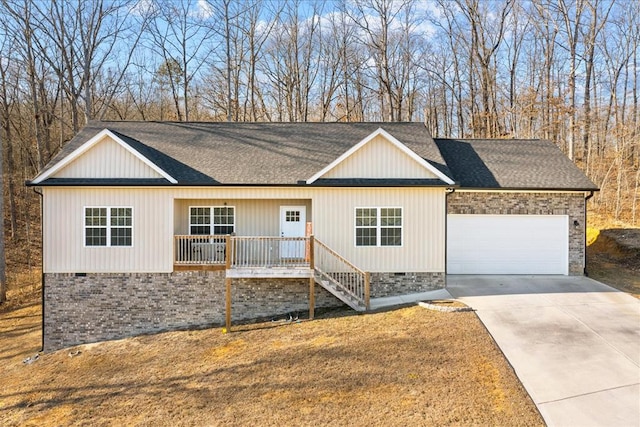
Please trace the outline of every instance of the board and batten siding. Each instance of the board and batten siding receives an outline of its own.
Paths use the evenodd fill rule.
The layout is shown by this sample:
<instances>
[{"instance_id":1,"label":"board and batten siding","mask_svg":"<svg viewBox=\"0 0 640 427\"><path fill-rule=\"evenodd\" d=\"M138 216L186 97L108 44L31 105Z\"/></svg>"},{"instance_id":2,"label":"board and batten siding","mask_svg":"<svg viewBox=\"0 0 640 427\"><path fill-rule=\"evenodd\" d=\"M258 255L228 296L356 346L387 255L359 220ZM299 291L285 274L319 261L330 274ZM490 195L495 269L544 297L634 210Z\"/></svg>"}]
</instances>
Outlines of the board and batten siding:
<instances>
[{"instance_id":1,"label":"board and batten siding","mask_svg":"<svg viewBox=\"0 0 640 427\"><path fill-rule=\"evenodd\" d=\"M376 179L383 178L404 179L427 178L425 179L437 178L437 176L396 147L383 136L378 135L321 177L334 179L345 178L369 178Z\"/></svg>"},{"instance_id":2,"label":"board and batten siding","mask_svg":"<svg viewBox=\"0 0 640 427\"><path fill-rule=\"evenodd\" d=\"M62 169L55 173L55 178L75 178L79 177L86 178L162 178L162 176L112 139L106 136L98 143ZM104 160L109 158L109 162Z\"/></svg>"},{"instance_id":3,"label":"board and batten siding","mask_svg":"<svg viewBox=\"0 0 640 427\"><path fill-rule=\"evenodd\" d=\"M45 273L112 273L135 272L171 272L173 268L173 201L167 189L141 188L60 188L44 187L43 192L43 261ZM85 206L133 207L133 247L84 247L84 210Z\"/></svg>"},{"instance_id":4,"label":"board and batten siding","mask_svg":"<svg viewBox=\"0 0 640 427\"><path fill-rule=\"evenodd\" d=\"M44 273L172 272L173 268L173 235L188 233L188 206L237 206L237 235L278 235L280 226L279 209L281 205L307 205L307 219L312 222L315 236L359 267L370 272L445 272L445 192L443 188L334 188L312 187L235 187L217 188L207 187L111 188L81 188L45 187L43 217ZM84 247L84 206L133 206L133 247ZM401 247L355 247L355 207L403 207L403 243Z\"/></svg>"}]
</instances>

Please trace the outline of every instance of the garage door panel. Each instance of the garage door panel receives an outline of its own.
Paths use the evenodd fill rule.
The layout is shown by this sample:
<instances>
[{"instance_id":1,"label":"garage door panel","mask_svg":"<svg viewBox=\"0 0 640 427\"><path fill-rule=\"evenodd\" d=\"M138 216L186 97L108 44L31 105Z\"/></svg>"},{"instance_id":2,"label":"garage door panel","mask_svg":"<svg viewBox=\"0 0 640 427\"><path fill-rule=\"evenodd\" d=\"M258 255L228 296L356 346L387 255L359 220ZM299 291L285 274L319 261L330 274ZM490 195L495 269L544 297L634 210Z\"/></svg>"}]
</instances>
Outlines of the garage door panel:
<instances>
[{"instance_id":1,"label":"garage door panel","mask_svg":"<svg viewBox=\"0 0 640 427\"><path fill-rule=\"evenodd\" d=\"M447 271L451 274L568 274L568 216L562 215L448 215L447 244Z\"/></svg>"},{"instance_id":2,"label":"garage door panel","mask_svg":"<svg viewBox=\"0 0 640 427\"><path fill-rule=\"evenodd\" d=\"M538 262L508 262L502 263L500 270L496 271L496 266L494 262L477 262L473 263L449 263L448 274L511 274L515 275L520 274L535 274L539 275L546 274L566 274L561 272L553 273L548 273L558 268L557 262L544 263Z\"/></svg>"}]
</instances>

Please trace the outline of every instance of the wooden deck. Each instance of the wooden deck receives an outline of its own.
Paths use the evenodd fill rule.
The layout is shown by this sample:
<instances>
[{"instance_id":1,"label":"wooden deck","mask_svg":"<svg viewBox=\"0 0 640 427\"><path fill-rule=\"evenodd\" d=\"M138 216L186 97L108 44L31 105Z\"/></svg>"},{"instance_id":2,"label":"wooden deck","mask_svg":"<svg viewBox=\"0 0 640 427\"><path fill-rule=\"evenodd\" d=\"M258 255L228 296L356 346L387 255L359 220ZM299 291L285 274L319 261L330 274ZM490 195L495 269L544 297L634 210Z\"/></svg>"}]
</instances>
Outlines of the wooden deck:
<instances>
[{"instance_id":1,"label":"wooden deck","mask_svg":"<svg viewBox=\"0 0 640 427\"><path fill-rule=\"evenodd\" d=\"M306 278L313 277L313 269L311 259L311 238L305 237L286 238L282 237L261 237L197 235L177 235L174 239L174 271L226 271L226 277L235 278Z\"/></svg>"},{"instance_id":2,"label":"wooden deck","mask_svg":"<svg viewBox=\"0 0 640 427\"><path fill-rule=\"evenodd\" d=\"M226 277L233 278L292 278L310 278L314 276L314 272L309 268L298 268L276 267L268 267L266 268L254 267L248 268L233 268L226 271Z\"/></svg>"},{"instance_id":3,"label":"wooden deck","mask_svg":"<svg viewBox=\"0 0 640 427\"><path fill-rule=\"evenodd\" d=\"M174 271L225 271L226 326L228 331L231 325L231 287L233 279L262 279L267 278L290 279L309 279L309 319L314 317L316 282L344 302L356 310L365 311L369 309L370 297L370 275L357 267L312 236L304 237L261 237L198 235L176 235L174 239Z\"/></svg>"}]
</instances>

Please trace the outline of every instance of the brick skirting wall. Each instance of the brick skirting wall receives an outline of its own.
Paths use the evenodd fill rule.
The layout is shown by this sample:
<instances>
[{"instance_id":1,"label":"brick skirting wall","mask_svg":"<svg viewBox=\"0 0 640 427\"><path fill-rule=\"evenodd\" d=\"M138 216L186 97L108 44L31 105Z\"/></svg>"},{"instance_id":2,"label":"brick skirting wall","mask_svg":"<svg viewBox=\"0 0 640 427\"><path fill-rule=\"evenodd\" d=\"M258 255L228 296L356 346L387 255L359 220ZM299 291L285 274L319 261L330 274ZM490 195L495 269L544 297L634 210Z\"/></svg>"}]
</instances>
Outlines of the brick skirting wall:
<instances>
[{"instance_id":1,"label":"brick skirting wall","mask_svg":"<svg viewBox=\"0 0 640 427\"><path fill-rule=\"evenodd\" d=\"M85 276L63 273L45 275L44 340L44 351L51 351L75 345L171 330L212 327L225 324L225 295L224 272L195 272L110 274L89 274ZM239 321L275 317L294 312L304 313L308 311L308 299L309 283L307 279L234 279L232 283L232 321ZM315 286L315 307L338 307L344 304L321 287Z\"/></svg>"},{"instance_id":2,"label":"brick skirting wall","mask_svg":"<svg viewBox=\"0 0 640 427\"><path fill-rule=\"evenodd\" d=\"M225 272L188 271L170 273L113 273L79 275L68 273L49 273L45 275L44 351L51 351L75 345L165 331L218 326L225 323ZM309 283L307 279L232 279L232 322L278 317L290 313L304 313L308 311L308 297ZM444 288L445 282L444 273L371 273L371 298L406 294ZM315 306L319 308L340 307L344 304L320 286L315 285Z\"/></svg>"},{"instance_id":3,"label":"brick skirting wall","mask_svg":"<svg viewBox=\"0 0 640 427\"><path fill-rule=\"evenodd\" d=\"M409 272L407 273L370 273L371 285L370 294L371 298L376 298L403 295L424 292L445 288L445 273Z\"/></svg>"},{"instance_id":4,"label":"brick skirting wall","mask_svg":"<svg viewBox=\"0 0 640 427\"><path fill-rule=\"evenodd\" d=\"M520 215L569 215L569 275L582 275L584 271L585 228L584 219L585 200L583 194L579 193L510 193L506 192L494 193L456 191L447 197L447 213L452 214L488 214L497 215L501 214ZM577 228L573 226L574 220L581 224Z\"/></svg>"}]
</instances>

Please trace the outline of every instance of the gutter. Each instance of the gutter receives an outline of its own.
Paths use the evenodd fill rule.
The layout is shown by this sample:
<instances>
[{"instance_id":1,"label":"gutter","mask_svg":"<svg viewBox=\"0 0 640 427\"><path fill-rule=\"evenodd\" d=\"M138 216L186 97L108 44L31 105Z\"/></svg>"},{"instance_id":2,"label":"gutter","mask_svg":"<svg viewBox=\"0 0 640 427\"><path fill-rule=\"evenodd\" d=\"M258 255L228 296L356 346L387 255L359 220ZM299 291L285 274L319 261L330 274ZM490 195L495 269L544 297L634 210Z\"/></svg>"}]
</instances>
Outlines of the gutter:
<instances>
[{"instance_id":1,"label":"gutter","mask_svg":"<svg viewBox=\"0 0 640 427\"><path fill-rule=\"evenodd\" d=\"M585 196L584 213L584 267L583 272L584 276L588 277L589 275L587 269L587 201L593 197L595 192L591 190L589 195Z\"/></svg>"},{"instance_id":2,"label":"gutter","mask_svg":"<svg viewBox=\"0 0 640 427\"><path fill-rule=\"evenodd\" d=\"M45 285L44 262L44 238L43 215L43 206L44 200L42 191L37 187L33 187L33 191L40 196L40 208L41 230L41 289L41 308L42 312L41 331L41 352L44 352L45 338Z\"/></svg>"},{"instance_id":3,"label":"gutter","mask_svg":"<svg viewBox=\"0 0 640 427\"><path fill-rule=\"evenodd\" d=\"M445 245L444 246L445 276L445 290L447 287L447 244L448 236L447 238L448 222L448 199L449 195L454 193L457 189L454 187L447 187L445 194L445 222L444 237L445 237L444 241Z\"/></svg>"},{"instance_id":4,"label":"gutter","mask_svg":"<svg viewBox=\"0 0 640 427\"><path fill-rule=\"evenodd\" d=\"M594 187L584 188L578 188L542 187L482 187L460 186L459 189L463 190L485 192L497 192L501 191L520 192L582 192L591 191L589 192L599 191L599 189Z\"/></svg>"},{"instance_id":5,"label":"gutter","mask_svg":"<svg viewBox=\"0 0 640 427\"><path fill-rule=\"evenodd\" d=\"M101 187L106 187L110 188L117 187L152 188L213 188L217 189L222 188L271 188L275 187L282 188L392 188L409 187L432 188L448 188L456 186L451 184L441 183L428 184L422 183L395 183L391 182L387 183L321 184L308 184L290 183L278 184L246 183L242 184L234 183L225 184L215 183L180 183L173 185L161 182L155 183L125 182L127 181L113 182L91 182L87 181L83 182L51 182L46 180L37 184L30 181L25 181L25 186L30 187L86 187L90 188Z\"/></svg>"}]
</instances>

